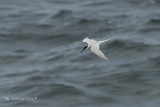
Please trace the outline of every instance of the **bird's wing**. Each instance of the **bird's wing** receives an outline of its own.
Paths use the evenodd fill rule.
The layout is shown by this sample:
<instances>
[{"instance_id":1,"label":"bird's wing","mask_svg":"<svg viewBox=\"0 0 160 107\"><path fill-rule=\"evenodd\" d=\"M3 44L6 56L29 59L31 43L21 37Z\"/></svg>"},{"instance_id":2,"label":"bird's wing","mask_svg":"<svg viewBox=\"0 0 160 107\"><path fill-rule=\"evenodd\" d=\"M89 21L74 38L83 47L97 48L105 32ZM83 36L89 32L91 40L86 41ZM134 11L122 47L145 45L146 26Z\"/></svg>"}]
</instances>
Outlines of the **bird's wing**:
<instances>
[{"instance_id":1,"label":"bird's wing","mask_svg":"<svg viewBox=\"0 0 160 107\"><path fill-rule=\"evenodd\" d=\"M110 40L114 38L110 38L102 41L98 41L100 45L102 43Z\"/></svg>"},{"instance_id":2,"label":"bird's wing","mask_svg":"<svg viewBox=\"0 0 160 107\"><path fill-rule=\"evenodd\" d=\"M100 57L108 60L108 58L101 52L99 48L99 44L96 44L90 47L92 48L90 50L94 53Z\"/></svg>"},{"instance_id":3,"label":"bird's wing","mask_svg":"<svg viewBox=\"0 0 160 107\"><path fill-rule=\"evenodd\" d=\"M96 44L98 42L92 39L89 39L87 36L84 40L83 38L83 42L85 42L89 44L89 45Z\"/></svg>"}]
</instances>

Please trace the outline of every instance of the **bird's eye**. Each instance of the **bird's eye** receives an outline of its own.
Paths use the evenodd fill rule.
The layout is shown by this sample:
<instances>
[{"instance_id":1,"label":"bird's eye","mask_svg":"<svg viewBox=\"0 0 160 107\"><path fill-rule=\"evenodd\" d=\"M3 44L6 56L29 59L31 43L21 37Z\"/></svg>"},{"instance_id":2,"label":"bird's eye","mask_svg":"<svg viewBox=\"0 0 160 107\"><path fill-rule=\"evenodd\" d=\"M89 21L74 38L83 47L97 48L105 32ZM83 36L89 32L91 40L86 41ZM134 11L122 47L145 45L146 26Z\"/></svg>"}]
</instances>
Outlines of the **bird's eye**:
<instances>
[{"instance_id":1,"label":"bird's eye","mask_svg":"<svg viewBox=\"0 0 160 107\"><path fill-rule=\"evenodd\" d=\"M89 46L86 46L82 49L85 49Z\"/></svg>"}]
</instances>

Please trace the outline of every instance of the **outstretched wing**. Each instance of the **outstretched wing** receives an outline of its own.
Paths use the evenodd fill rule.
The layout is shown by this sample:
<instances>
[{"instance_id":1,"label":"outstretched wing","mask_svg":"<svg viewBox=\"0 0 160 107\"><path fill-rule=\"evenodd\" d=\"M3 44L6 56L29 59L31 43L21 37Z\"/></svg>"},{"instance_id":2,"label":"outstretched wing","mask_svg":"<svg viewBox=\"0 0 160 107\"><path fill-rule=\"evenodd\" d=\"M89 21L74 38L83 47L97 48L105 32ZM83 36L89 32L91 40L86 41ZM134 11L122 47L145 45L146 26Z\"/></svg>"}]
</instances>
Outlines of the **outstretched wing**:
<instances>
[{"instance_id":1,"label":"outstretched wing","mask_svg":"<svg viewBox=\"0 0 160 107\"><path fill-rule=\"evenodd\" d=\"M110 38L102 41L98 41L99 43L100 44L104 42L106 42L114 38Z\"/></svg>"},{"instance_id":2,"label":"outstretched wing","mask_svg":"<svg viewBox=\"0 0 160 107\"><path fill-rule=\"evenodd\" d=\"M96 44L98 42L92 39L89 39L87 36L84 40L83 38L83 42L85 42L89 44L89 45Z\"/></svg>"},{"instance_id":3,"label":"outstretched wing","mask_svg":"<svg viewBox=\"0 0 160 107\"><path fill-rule=\"evenodd\" d=\"M108 60L108 58L101 52L99 48L99 44L96 44L90 47L92 48L90 50L94 53L100 57Z\"/></svg>"}]
</instances>

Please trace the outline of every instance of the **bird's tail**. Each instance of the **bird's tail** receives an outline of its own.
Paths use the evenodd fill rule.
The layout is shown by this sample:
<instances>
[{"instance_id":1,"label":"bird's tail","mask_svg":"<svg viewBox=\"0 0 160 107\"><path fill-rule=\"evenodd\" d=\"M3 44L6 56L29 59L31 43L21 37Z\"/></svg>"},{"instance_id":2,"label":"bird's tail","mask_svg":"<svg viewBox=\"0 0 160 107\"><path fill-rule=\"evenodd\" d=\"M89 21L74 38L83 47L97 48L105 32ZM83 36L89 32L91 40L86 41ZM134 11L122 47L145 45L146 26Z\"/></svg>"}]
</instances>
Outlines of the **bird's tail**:
<instances>
[{"instance_id":1,"label":"bird's tail","mask_svg":"<svg viewBox=\"0 0 160 107\"><path fill-rule=\"evenodd\" d=\"M102 41L99 41L99 45L100 44L102 43L110 40L114 38L110 38Z\"/></svg>"}]
</instances>

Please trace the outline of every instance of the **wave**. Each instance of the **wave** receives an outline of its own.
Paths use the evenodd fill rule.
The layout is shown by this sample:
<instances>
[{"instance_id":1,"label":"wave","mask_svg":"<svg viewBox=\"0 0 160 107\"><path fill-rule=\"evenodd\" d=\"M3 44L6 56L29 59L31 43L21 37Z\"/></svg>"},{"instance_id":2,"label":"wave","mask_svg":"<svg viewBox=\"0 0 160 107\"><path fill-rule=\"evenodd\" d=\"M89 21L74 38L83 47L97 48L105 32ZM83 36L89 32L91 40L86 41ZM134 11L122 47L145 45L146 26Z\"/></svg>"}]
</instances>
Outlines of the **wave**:
<instances>
[{"instance_id":1,"label":"wave","mask_svg":"<svg viewBox=\"0 0 160 107\"><path fill-rule=\"evenodd\" d=\"M61 18L69 16L72 14L72 11L68 10L59 10L61 11L57 12L58 13L54 15L53 18Z\"/></svg>"},{"instance_id":2,"label":"wave","mask_svg":"<svg viewBox=\"0 0 160 107\"><path fill-rule=\"evenodd\" d=\"M155 19L151 19L145 24L160 24L160 19L157 19L153 18Z\"/></svg>"},{"instance_id":3,"label":"wave","mask_svg":"<svg viewBox=\"0 0 160 107\"><path fill-rule=\"evenodd\" d=\"M151 44L146 44L141 42L137 43L139 42L134 42L130 40L115 40L106 46L108 46L108 48L113 49L119 50L132 51L142 51L151 47L152 47L156 46Z\"/></svg>"},{"instance_id":4,"label":"wave","mask_svg":"<svg viewBox=\"0 0 160 107\"><path fill-rule=\"evenodd\" d=\"M1 58L0 64L11 64L21 60L27 57L27 55L0 55L0 60Z\"/></svg>"},{"instance_id":5,"label":"wave","mask_svg":"<svg viewBox=\"0 0 160 107\"><path fill-rule=\"evenodd\" d=\"M152 65L157 67L160 68L159 64L160 66L160 56L157 57L153 58L152 58L148 60Z\"/></svg>"},{"instance_id":6,"label":"wave","mask_svg":"<svg viewBox=\"0 0 160 107\"><path fill-rule=\"evenodd\" d=\"M77 23L78 24L90 24L97 23L99 21L95 19L91 19L84 18L80 19Z\"/></svg>"},{"instance_id":7,"label":"wave","mask_svg":"<svg viewBox=\"0 0 160 107\"><path fill-rule=\"evenodd\" d=\"M146 72L147 71L153 70L152 71L154 70L159 71L159 69L156 69L160 67L159 64L160 66L160 56L155 56L157 57L149 58L149 57L144 59L140 61L133 62L133 63L122 64L118 67L123 68L131 68L129 67L136 69L136 70L140 70L141 72L144 71Z\"/></svg>"},{"instance_id":8,"label":"wave","mask_svg":"<svg viewBox=\"0 0 160 107\"><path fill-rule=\"evenodd\" d=\"M63 84L52 84L48 85L39 85L37 91L36 89L34 93L38 95L35 95L39 98L49 98L47 97L51 98L49 97L54 97L62 95L78 95L82 94L82 91L73 86L71 86ZM44 91L47 90L49 91Z\"/></svg>"},{"instance_id":9,"label":"wave","mask_svg":"<svg viewBox=\"0 0 160 107\"><path fill-rule=\"evenodd\" d=\"M97 2L93 2L83 5L86 6L94 6L92 7L99 6L104 6L108 5L112 3L111 1L99 1Z\"/></svg>"}]
</instances>

